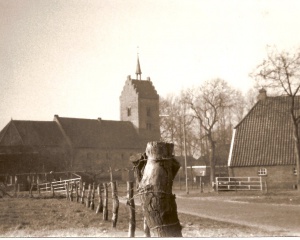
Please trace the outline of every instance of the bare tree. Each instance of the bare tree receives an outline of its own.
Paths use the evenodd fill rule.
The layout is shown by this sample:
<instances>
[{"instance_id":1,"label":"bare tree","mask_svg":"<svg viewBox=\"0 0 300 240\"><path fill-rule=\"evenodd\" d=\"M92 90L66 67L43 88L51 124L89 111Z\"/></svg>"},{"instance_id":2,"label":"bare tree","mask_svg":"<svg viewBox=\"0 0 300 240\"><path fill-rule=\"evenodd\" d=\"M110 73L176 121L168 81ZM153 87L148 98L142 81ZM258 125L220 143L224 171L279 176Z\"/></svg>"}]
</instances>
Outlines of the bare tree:
<instances>
[{"instance_id":1,"label":"bare tree","mask_svg":"<svg viewBox=\"0 0 300 240\"><path fill-rule=\"evenodd\" d=\"M295 146L296 163L297 175L297 189L300 190L300 183L299 172L300 158L299 123L300 119L299 112L299 106L296 101L296 97L299 93L300 85L300 49L295 50L293 54L286 51L279 51L275 48L269 48L267 54L267 58L263 60L261 64L257 66L253 73L249 74L257 81L257 84L261 87L268 88L274 92L278 95L287 95L289 99L289 111L293 125L293 134Z\"/></svg>"},{"instance_id":2,"label":"bare tree","mask_svg":"<svg viewBox=\"0 0 300 240\"><path fill-rule=\"evenodd\" d=\"M258 89L254 88L252 88L248 90L245 96L245 106L244 104L245 113L248 113L253 107L257 101L257 99Z\"/></svg>"},{"instance_id":3,"label":"bare tree","mask_svg":"<svg viewBox=\"0 0 300 240\"><path fill-rule=\"evenodd\" d=\"M163 141L170 142L174 143L175 147L174 152L178 155L183 156L184 142L183 131L183 127L185 127L186 135L187 143L186 141L188 155L194 155L197 150L197 141L195 138L192 123L192 117L185 113L184 108L182 104L182 95L178 96L173 95L169 95L165 98L161 98L160 103L160 120L161 140Z\"/></svg>"},{"instance_id":4,"label":"bare tree","mask_svg":"<svg viewBox=\"0 0 300 240\"><path fill-rule=\"evenodd\" d=\"M211 182L214 182L215 176L215 153L216 141L214 138L213 131L218 122L219 122L222 115L226 109L231 109L234 105L234 100L236 95L236 91L227 84L224 80L219 79L215 79L210 81L207 81L199 87L187 90L185 96L185 101L189 106L194 119L196 119L200 126L203 130L203 134L200 138L206 137L208 141L209 145L209 150L210 172L211 170L210 178Z\"/></svg>"}]
</instances>

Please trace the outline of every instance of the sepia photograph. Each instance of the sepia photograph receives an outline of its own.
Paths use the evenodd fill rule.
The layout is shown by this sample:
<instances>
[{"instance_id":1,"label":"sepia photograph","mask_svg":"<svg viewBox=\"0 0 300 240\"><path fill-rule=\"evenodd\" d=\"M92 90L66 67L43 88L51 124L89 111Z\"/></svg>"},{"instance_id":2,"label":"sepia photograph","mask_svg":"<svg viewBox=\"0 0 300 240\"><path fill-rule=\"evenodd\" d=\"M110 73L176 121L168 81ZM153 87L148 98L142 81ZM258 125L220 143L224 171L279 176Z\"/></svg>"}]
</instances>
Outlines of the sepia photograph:
<instances>
[{"instance_id":1,"label":"sepia photograph","mask_svg":"<svg viewBox=\"0 0 300 240\"><path fill-rule=\"evenodd\" d=\"M0 0L0 238L148 238L152 237L215 238L253 238L300 237L300 31L300 2L295 0L58 0Z\"/></svg>"}]
</instances>

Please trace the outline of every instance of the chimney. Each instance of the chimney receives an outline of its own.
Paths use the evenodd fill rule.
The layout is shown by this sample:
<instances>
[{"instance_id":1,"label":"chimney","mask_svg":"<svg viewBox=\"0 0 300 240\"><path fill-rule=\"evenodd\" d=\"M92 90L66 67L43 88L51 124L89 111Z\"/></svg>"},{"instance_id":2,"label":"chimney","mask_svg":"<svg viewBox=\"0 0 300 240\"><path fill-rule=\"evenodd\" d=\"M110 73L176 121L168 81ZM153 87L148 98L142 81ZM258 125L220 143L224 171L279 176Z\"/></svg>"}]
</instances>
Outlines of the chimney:
<instances>
[{"instance_id":1,"label":"chimney","mask_svg":"<svg viewBox=\"0 0 300 240\"><path fill-rule=\"evenodd\" d=\"M267 98L267 91L263 88L259 90L259 96L258 94L257 99L258 101L261 100L263 101L264 100Z\"/></svg>"}]
</instances>

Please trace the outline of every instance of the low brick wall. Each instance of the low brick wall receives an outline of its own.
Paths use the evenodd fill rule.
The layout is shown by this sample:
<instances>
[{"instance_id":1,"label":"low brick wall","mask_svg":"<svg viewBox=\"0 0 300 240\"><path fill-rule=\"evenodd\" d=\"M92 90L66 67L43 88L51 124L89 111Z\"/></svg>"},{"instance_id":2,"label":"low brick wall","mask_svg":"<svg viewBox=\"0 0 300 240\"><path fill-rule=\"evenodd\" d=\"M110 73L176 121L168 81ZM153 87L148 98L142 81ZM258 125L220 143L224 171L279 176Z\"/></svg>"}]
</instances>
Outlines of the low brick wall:
<instances>
[{"instance_id":1,"label":"low brick wall","mask_svg":"<svg viewBox=\"0 0 300 240\"><path fill-rule=\"evenodd\" d=\"M293 189L296 183L297 176L295 175L293 169L294 171L295 166L291 165L286 165L288 166L271 166L249 167L238 167L230 168L229 173L230 177L250 177L259 176L258 172L260 168L266 168L267 170L267 175L263 176L261 176L263 180L263 181L267 183L268 189Z\"/></svg>"}]
</instances>

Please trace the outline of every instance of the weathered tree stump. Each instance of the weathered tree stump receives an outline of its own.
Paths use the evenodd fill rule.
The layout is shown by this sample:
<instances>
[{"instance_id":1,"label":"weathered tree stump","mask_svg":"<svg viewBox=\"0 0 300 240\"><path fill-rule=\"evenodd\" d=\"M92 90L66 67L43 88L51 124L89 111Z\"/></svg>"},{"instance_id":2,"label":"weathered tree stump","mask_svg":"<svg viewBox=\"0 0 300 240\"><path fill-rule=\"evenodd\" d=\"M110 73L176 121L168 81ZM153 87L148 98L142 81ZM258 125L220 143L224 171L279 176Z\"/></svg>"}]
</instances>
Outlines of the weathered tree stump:
<instances>
[{"instance_id":1,"label":"weathered tree stump","mask_svg":"<svg viewBox=\"0 0 300 240\"><path fill-rule=\"evenodd\" d=\"M107 221L108 219L108 188L107 183L103 183L104 192L103 205L103 220Z\"/></svg>"},{"instance_id":2,"label":"weathered tree stump","mask_svg":"<svg viewBox=\"0 0 300 240\"><path fill-rule=\"evenodd\" d=\"M112 196L112 205L113 203L112 212L112 227L115 228L117 223L118 218L119 202L117 190L117 186L115 181L113 182L111 182Z\"/></svg>"},{"instance_id":3,"label":"weathered tree stump","mask_svg":"<svg viewBox=\"0 0 300 240\"><path fill-rule=\"evenodd\" d=\"M101 213L103 213L103 208L102 195L101 190L102 192L102 188L101 184L98 184L97 190L99 201L98 205L96 209L96 214Z\"/></svg>"},{"instance_id":4,"label":"weathered tree stump","mask_svg":"<svg viewBox=\"0 0 300 240\"><path fill-rule=\"evenodd\" d=\"M142 155L140 159L133 161L138 180L138 190L146 223L150 230L151 236L158 237L182 237L181 228L177 213L177 206L175 200L175 196L172 192L173 179L174 179L180 167L179 162L174 158L173 153L174 145L170 143L160 142L148 142L146 150L146 154Z\"/></svg>"},{"instance_id":5,"label":"weathered tree stump","mask_svg":"<svg viewBox=\"0 0 300 240\"><path fill-rule=\"evenodd\" d=\"M133 190L134 185L133 182L127 182L127 205L129 209L129 226L128 237L135 237L136 221L135 214L135 210L134 193L134 188Z\"/></svg>"}]
</instances>

